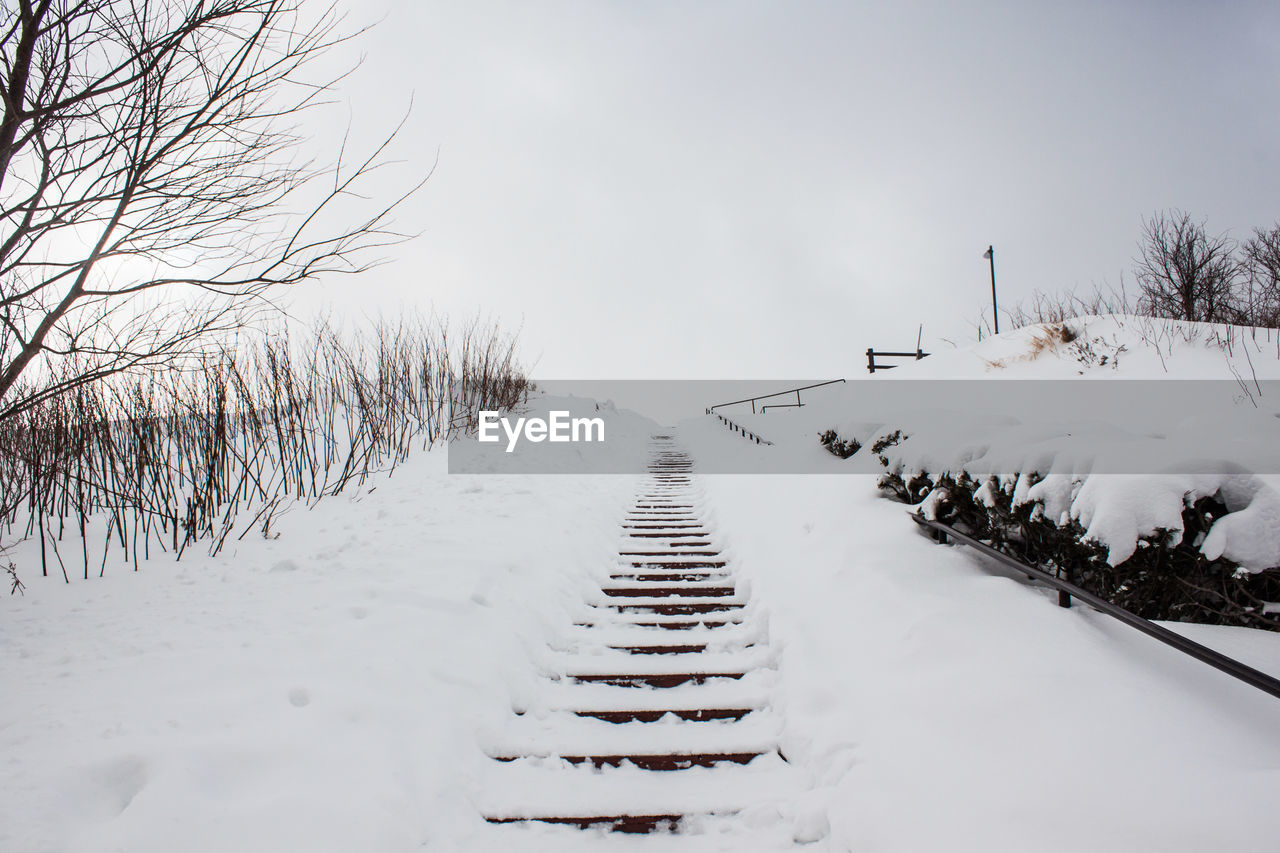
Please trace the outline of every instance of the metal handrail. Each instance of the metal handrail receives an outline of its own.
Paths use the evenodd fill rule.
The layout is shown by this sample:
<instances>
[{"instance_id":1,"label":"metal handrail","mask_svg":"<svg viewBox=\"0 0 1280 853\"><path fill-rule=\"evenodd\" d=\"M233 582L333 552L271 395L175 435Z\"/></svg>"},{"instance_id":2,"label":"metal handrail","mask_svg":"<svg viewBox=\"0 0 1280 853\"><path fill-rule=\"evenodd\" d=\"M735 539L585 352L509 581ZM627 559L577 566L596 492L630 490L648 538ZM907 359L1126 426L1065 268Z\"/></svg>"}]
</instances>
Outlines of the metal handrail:
<instances>
[{"instance_id":1,"label":"metal handrail","mask_svg":"<svg viewBox=\"0 0 1280 853\"><path fill-rule=\"evenodd\" d=\"M941 543L949 536L1014 569L1059 591L1059 605L1070 607L1070 597L1074 596L1093 608L1126 624L1190 656L1280 699L1280 679L1258 670L1152 622L1091 593L1036 566L1023 562L957 530L950 525L924 518L915 512L909 515L922 527L932 530Z\"/></svg>"},{"instance_id":2,"label":"metal handrail","mask_svg":"<svg viewBox=\"0 0 1280 853\"><path fill-rule=\"evenodd\" d=\"M882 364L876 364L875 360L876 356L885 357L913 358L919 361L931 354L924 352L918 346L915 352L898 352L876 351L872 348L867 348L868 370L872 375L878 370L882 371L896 368L900 365Z\"/></svg>"},{"instance_id":3,"label":"metal handrail","mask_svg":"<svg viewBox=\"0 0 1280 853\"><path fill-rule=\"evenodd\" d=\"M778 392L714 405L706 409L706 414L713 414L717 408L751 402L753 415L756 411L755 402L761 400L793 393L797 395L795 404L787 404L791 407L804 406L800 401L799 392L832 384L847 382L843 378L813 384ZM781 407L781 404L770 407Z\"/></svg>"},{"instance_id":4,"label":"metal handrail","mask_svg":"<svg viewBox=\"0 0 1280 853\"><path fill-rule=\"evenodd\" d=\"M737 424L716 412L716 417L733 431L737 432L750 440L754 440L757 444L772 445L774 443Z\"/></svg>"}]
</instances>

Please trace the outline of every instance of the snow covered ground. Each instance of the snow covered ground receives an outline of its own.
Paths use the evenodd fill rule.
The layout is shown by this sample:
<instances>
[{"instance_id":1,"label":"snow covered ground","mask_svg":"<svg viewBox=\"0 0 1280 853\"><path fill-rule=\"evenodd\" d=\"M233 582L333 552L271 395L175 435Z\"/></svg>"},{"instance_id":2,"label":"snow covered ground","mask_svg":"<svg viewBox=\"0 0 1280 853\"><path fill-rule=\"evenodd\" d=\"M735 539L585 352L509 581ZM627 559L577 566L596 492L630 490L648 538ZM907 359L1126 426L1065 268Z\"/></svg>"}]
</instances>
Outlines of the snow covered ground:
<instances>
[{"instance_id":1,"label":"snow covered ground","mask_svg":"<svg viewBox=\"0 0 1280 853\"><path fill-rule=\"evenodd\" d=\"M839 465L845 473L880 473L885 469L870 448L879 439L899 431L904 438L881 453L907 480L915 472L966 474L979 485L993 478L1017 503L1040 501L1049 520L1077 519L1109 552L1112 565L1126 559L1160 528L1181 533L1184 502L1218 494L1231 512L1219 520L1200 546L1213 559L1223 555L1253 572L1280 565L1280 332L1124 316L1072 318L1063 325L1024 327L970 346L900 365L892 371L811 392L806 407L755 414L741 406L721 412L774 444L764 453L737 451L715 453L715 470L805 472L824 468L813 445L816 434L834 428L842 440L857 439L865 449ZM1034 472L1044 478L1036 484L1022 477Z\"/></svg>"},{"instance_id":2,"label":"snow covered ground","mask_svg":"<svg viewBox=\"0 0 1280 853\"><path fill-rule=\"evenodd\" d=\"M214 558L152 559L137 572L109 563L105 578L71 582L34 576L32 554L18 554L28 592L0 600L0 850L27 853L62 851L774 850L789 846L818 851L1258 851L1276 844L1269 816L1280 784L1280 702L1085 608L1059 609L1049 592L988 570L966 549L937 546L917 532L904 507L877 496L872 475L723 475L698 478L705 515L759 609L751 629L767 635L770 677L759 686L770 707L762 722L788 759L784 786L735 823L695 826L689 835L630 837L544 826L493 826L481 818L486 802L544 795L489 758L514 739L543 740L536 717L513 717L551 702L557 649L617 558L619 525L640 481L636 476L449 475L444 451L420 454L369 490L286 513L273 540L247 537ZM834 472L842 464L811 441L771 449L746 442L709 417L682 424L680 440L710 468L746 454L787 454ZM1241 629L1169 626L1274 674L1280 674L1280 635ZM668 784L706 798L721 794L715 774L681 770ZM667 783L636 773L636 811L650 804Z\"/></svg>"}]
</instances>

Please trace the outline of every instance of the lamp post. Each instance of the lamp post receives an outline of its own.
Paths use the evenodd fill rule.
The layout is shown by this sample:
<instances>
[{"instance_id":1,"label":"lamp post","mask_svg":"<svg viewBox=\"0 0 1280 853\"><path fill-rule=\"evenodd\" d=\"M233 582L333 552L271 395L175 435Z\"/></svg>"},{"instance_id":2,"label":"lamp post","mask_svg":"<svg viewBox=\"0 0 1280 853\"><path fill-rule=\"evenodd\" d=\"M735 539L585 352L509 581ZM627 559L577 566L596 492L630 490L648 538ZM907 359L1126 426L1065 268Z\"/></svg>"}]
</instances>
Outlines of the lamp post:
<instances>
[{"instance_id":1,"label":"lamp post","mask_svg":"<svg viewBox=\"0 0 1280 853\"><path fill-rule=\"evenodd\" d=\"M990 261L993 309L994 333L999 334L998 317L998 313L994 267L994 250L993 246L989 246L983 257Z\"/></svg>"}]
</instances>

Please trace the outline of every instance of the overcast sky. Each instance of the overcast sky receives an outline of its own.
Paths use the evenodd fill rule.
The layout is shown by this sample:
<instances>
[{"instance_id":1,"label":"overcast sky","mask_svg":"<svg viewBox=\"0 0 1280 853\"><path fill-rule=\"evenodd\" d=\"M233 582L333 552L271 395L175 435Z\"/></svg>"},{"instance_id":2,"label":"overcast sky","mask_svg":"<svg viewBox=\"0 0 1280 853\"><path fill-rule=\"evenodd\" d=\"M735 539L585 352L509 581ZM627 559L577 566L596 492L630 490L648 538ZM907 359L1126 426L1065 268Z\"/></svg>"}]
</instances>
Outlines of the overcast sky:
<instances>
[{"instance_id":1,"label":"overcast sky","mask_svg":"<svg viewBox=\"0 0 1280 853\"><path fill-rule=\"evenodd\" d=\"M413 109L398 146L402 182L425 171L440 151L436 174L398 219L420 237L389 252L394 262L362 277L322 284L294 302L300 312L330 303L340 311L390 314L415 303L461 319L482 313L521 331L522 351L538 376L561 378L836 377L863 371L865 348L912 349L922 322L926 349L971 340L980 311L990 312L990 280L983 252L994 243L1001 305L1041 291L1119 284L1135 255L1142 217L1163 208L1180 207L1239 238L1280 218L1280 3L1067 3L533 2L375 0L351 6L350 23L381 22L358 42L367 59L339 92L343 106L316 132L322 141L350 116L367 139L394 124L412 96Z\"/></svg>"}]
</instances>

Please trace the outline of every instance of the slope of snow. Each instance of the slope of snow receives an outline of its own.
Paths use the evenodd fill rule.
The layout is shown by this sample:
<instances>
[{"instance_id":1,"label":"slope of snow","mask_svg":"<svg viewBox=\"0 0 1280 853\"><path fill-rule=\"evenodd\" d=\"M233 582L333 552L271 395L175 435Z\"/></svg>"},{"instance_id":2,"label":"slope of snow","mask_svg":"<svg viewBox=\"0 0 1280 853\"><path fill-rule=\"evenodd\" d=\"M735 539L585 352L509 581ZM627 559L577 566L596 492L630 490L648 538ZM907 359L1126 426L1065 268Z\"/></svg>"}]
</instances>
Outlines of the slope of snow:
<instances>
[{"instance_id":1,"label":"slope of snow","mask_svg":"<svg viewBox=\"0 0 1280 853\"><path fill-rule=\"evenodd\" d=\"M537 671L531 653L543 647L592 587L591 568L609 557L632 478L521 478L448 476L443 451L416 456L368 493L328 499L309 512L299 506L280 520L278 540L246 540L213 559L192 553L177 563L153 558L136 573L109 563L105 578L74 582L26 576L27 594L0 601L0 750L6 766L0 798L0 851L363 851L487 849L477 835L487 830L476 807L479 771L488 763L478 738L480 729L497 726L533 694Z\"/></svg>"},{"instance_id":2,"label":"slope of snow","mask_svg":"<svg viewBox=\"0 0 1280 853\"><path fill-rule=\"evenodd\" d=\"M541 786L540 758L499 764L489 757L511 747L554 749L568 696L547 678L578 639L574 625L617 559L619 524L640 480L632 476L450 476L444 452L422 453L366 490L284 513L272 539L245 537L215 557L146 560L138 571L110 562L104 577L70 583L33 576L33 544L18 549L28 593L0 600L0 756L0 851L210 851L775 850L850 851L1255 851L1274 847L1274 827L1265 820L1280 783L1280 702L1083 607L1061 610L1046 591L990 572L966 549L938 547L918 534L904 507L878 498L865 453L841 463L816 444L817 425L841 426L858 413L815 405L758 418L773 447L749 444L709 417L685 424L679 434L702 470L769 470L777 475L701 476L709 525L728 549L756 609L731 638L768 637L759 672L725 689L733 701L767 710L740 730L709 723L710 740L727 748L775 741L783 753L736 776L700 768L664 777L627 767L603 769L589 792ZM500 802L535 809L569 793L608 806L713 808L738 794L730 786L757 778L759 803L745 813L703 819L686 834L636 839L556 827L489 825L482 810ZM1280 635L1177 624L1170 627L1280 676ZM1228 484L1241 509L1223 518L1254 536L1278 526L1249 480ZM654 746L668 730L589 726L600 742ZM1237 548L1241 532L1214 527L1203 548ZM1154 504L1139 518L1130 495L1131 528L1165 519ZM665 697L640 689L625 705L660 708ZM1021 351L998 339L984 343L984 358ZM600 688L600 708L619 703L618 688ZM785 476L796 470L865 473L852 476ZM1069 512L1082 487L1054 497ZM983 370L970 354L955 354L966 370Z\"/></svg>"},{"instance_id":3,"label":"slope of snow","mask_svg":"<svg viewBox=\"0 0 1280 853\"><path fill-rule=\"evenodd\" d=\"M1107 546L1113 565L1132 555L1139 539L1162 527L1181 533L1183 505L1200 497L1219 495L1233 513L1219 520L1203 545L1206 555L1224 556L1253 571L1280 565L1280 537L1273 522L1280 514L1280 334L1275 330L1237 328L1117 316L1069 319L1065 337L1060 326L1033 326L1009 332L967 348L942 352L881 374L825 389L801 409L784 409L756 415L726 410L724 414L775 443L770 466L739 470L810 471L816 463L811 448L820 432L834 428L842 439L857 439L865 449L834 469L849 473L877 473L884 469L869 449L879 439L900 430L906 438L883 452L891 468L905 473L966 473L978 483L993 477L1012 490L1018 476L1035 472L1047 478L1036 487L1016 491L1015 500L1043 500L1049 518L1071 517L1087 527L1089 537ZM689 431L714 431L715 423L700 423Z\"/></svg>"},{"instance_id":4,"label":"slope of snow","mask_svg":"<svg viewBox=\"0 0 1280 853\"><path fill-rule=\"evenodd\" d=\"M277 539L242 542L218 556L149 561L136 573L110 565L105 578L72 583L28 577L28 594L0 602L0 681L6 689L0 743L7 770L0 787L0 849L22 851L745 850L864 850L1258 850L1272 840L1264 815L1280 778L1280 703L1085 610L1060 611L1042 591L983 572L963 550L937 547L918 535L902 507L876 498L871 477L704 476L707 515L760 608L734 638L768 635L768 670L730 686L735 701L773 705L731 742L711 723L715 743L777 742L788 760L753 762L745 776L698 769L666 777L625 767L601 770L590 791L545 788L533 758L505 765L487 757L513 745L554 747L559 692L541 677L575 639L573 626L618 558L618 524L637 488L634 476L448 476L442 452L418 456L363 494L287 513ZM549 826L491 826L480 815L493 803L551 804L566 794L605 806L713 808L758 776L760 804L744 814L703 819L682 835L637 839ZM1258 666L1280 661L1280 636L1218 629L1212 640ZM604 729L592 729L610 743L655 744L664 728ZM747 444L722 430L689 437L710 458ZM1091 817L1086 825L1063 818L1063 805ZM628 706L662 699L645 689Z\"/></svg>"}]
</instances>

